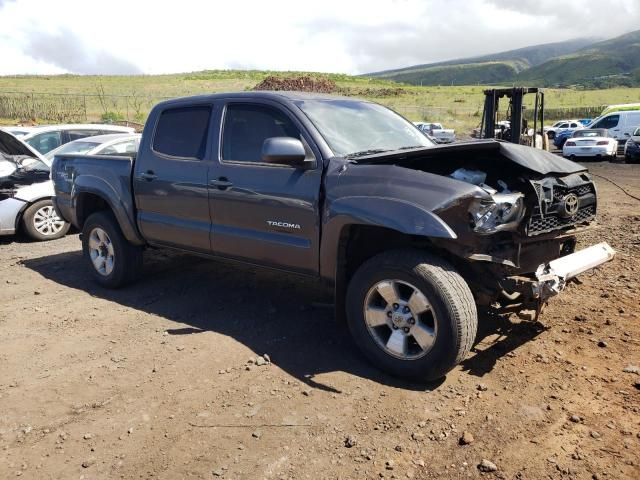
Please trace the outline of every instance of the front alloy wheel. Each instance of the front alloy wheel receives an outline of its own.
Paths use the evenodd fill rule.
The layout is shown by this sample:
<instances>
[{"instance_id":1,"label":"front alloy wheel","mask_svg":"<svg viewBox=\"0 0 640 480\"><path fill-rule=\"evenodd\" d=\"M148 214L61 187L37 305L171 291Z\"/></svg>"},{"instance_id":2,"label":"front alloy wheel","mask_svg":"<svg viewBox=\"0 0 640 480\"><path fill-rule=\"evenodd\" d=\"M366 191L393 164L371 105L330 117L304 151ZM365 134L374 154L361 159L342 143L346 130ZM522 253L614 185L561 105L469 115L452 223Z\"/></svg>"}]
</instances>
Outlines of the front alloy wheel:
<instances>
[{"instance_id":1,"label":"front alloy wheel","mask_svg":"<svg viewBox=\"0 0 640 480\"><path fill-rule=\"evenodd\" d=\"M25 211L22 220L23 229L31 239L39 241L51 240L63 237L70 230L70 224L61 219L57 214L50 199L42 199L29 206Z\"/></svg>"},{"instance_id":2,"label":"front alloy wheel","mask_svg":"<svg viewBox=\"0 0 640 480\"><path fill-rule=\"evenodd\" d=\"M417 378L424 380L435 380L443 376L466 357L474 341L477 329L477 312L473 296L466 282L448 262L427 252L411 249L384 251L363 263L350 280L346 294L346 309L348 325L355 342L369 360L382 369L394 375Z\"/></svg>"},{"instance_id":3,"label":"front alloy wheel","mask_svg":"<svg viewBox=\"0 0 640 480\"><path fill-rule=\"evenodd\" d=\"M367 294L365 301L364 314L368 330L378 345L390 355L403 359L416 359L425 355L432 347L435 341L437 333L437 320L436 315L425 295L416 287L410 283L398 280L383 280L372 287Z\"/></svg>"}]
</instances>

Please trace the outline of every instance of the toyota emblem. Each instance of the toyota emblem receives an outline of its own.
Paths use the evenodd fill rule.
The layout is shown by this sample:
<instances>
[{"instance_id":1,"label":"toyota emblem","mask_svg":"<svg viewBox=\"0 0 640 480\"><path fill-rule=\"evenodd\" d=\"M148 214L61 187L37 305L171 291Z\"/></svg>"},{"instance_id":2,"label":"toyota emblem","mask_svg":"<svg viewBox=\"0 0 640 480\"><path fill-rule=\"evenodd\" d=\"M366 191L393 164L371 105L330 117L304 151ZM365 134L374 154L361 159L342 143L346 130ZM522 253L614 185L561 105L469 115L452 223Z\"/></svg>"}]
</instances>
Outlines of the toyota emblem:
<instances>
[{"instance_id":1,"label":"toyota emblem","mask_svg":"<svg viewBox=\"0 0 640 480\"><path fill-rule=\"evenodd\" d=\"M564 205L564 209L567 216L572 217L576 215L578 211L579 207L579 201L578 196L572 193L565 196L563 200Z\"/></svg>"}]
</instances>

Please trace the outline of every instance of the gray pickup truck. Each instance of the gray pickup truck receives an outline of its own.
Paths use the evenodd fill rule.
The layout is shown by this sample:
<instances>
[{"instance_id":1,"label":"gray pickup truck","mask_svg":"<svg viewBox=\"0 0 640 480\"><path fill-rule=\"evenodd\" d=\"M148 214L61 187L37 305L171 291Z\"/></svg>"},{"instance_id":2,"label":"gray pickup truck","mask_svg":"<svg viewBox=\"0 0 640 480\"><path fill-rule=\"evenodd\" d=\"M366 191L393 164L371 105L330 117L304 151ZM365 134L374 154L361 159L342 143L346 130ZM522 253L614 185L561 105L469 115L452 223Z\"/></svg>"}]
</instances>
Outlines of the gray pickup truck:
<instances>
[{"instance_id":1,"label":"gray pickup truck","mask_svg":"<svg viewBox=\"0 0 640 480\"><path fill-rule=\"evenodd\" d=\"M120 287L139 276L144 249L166 247L313 277L324 283L334 295L337 316L345 315L356 344L377 366L396 375L434 379L444 375L467 355L477 334L477 307L492 307L504 311L532 310L537 311L575 275L610 260L614 253L605 242L574 253L577 233L595 220L597 201L595 186L585 167L543 151L496 141L481 141L437 147L409 121L379 104L349 98L280 92L246 92L200 96L166 101L154 107L146 124L137 158L60 155L53 160L54 204L59 215L80 229L84 257L97 282L106 287Z\"/></svg>"}]
</instances>

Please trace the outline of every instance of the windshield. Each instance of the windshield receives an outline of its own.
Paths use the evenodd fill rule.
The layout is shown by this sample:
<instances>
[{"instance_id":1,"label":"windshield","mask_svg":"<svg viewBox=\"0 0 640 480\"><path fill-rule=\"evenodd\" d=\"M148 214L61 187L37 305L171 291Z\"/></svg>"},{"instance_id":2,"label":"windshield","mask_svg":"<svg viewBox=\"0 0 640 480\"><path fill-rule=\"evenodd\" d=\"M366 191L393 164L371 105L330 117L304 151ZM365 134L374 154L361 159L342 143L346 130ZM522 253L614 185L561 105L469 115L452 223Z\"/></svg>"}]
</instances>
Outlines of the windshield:
<instances>
[{"instance_id":1,"label":"windshield","mask_svg":"<svg viewBox=\"0 0 640 480\"><path fill-rule=\"evenodd\" d=\"M387 108L377 104L353 100L337 99L301 100L295 102L317 128L335 155L345 157L379 153L402 149L434 146L433 142L416 127L411 123Z\"/></svg>"},{"instance_id":2,"label":"windshield","mask_svg":"<svg viewBox=\"0 0 640 480\"><path fill-rule=\"evenodd\" d=\"M99 145L99 143L87 141L73 141L62 146L45 154L45 157L50 160L53 160L54 156L60 154L85 154Z\"/></svg>"}]
</instances>

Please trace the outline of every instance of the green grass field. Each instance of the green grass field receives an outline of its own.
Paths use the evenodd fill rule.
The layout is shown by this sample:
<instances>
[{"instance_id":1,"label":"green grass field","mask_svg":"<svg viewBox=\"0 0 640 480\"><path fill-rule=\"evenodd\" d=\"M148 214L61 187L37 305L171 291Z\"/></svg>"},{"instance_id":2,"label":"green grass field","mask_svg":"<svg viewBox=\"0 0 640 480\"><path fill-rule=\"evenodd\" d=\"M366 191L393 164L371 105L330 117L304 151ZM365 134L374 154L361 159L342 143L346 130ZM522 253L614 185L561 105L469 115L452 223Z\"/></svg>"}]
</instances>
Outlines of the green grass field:
<instances>
[{"instance_id":1,"label":"green grass field","mask_svg":"<svg viewBox=\"0 0 640 480\"><path fill-rule=\"evenodd\" d=\"M49 76L22 76L0 77L0 99L9 98L19 102L32 98L41 99L70 99L76 101L76 107L83 108L89 121L99 120L108 113L122 119L133 121L144 121L149 110L155 103L165 98L215 92L240 91L250 89L269 75L286 76L297 75L298 72L232 71L205 71L192 73L148 76L79 76L71 75ZM482 111L484 86L421 87L404 85L385 80L336 74L327 75L313 74L333 81L341 88L352 94L378 102L390 107L414 121L425 120L437 121L464 134L479 124ZM637 102L640 97L640 88L617 88L604 90L547 89L546 109L567 109L592 106ZM402 87L403 91L400 95L380 96L380 89ZM27 118L3 118L1 123L10 124ZM72 94L72 97L62 97L52 94ZM37 104L33 114L38 119Z\"/></svg>"}]
</instances>

